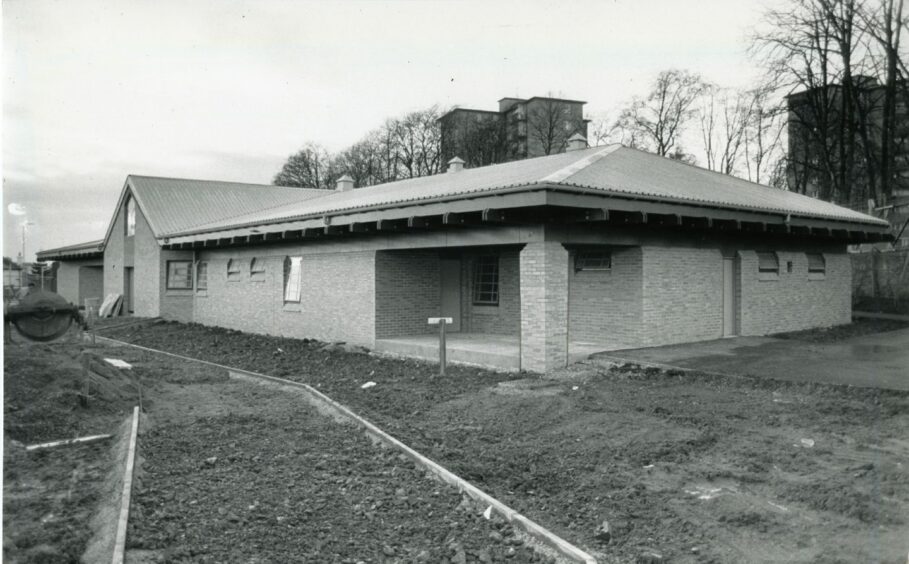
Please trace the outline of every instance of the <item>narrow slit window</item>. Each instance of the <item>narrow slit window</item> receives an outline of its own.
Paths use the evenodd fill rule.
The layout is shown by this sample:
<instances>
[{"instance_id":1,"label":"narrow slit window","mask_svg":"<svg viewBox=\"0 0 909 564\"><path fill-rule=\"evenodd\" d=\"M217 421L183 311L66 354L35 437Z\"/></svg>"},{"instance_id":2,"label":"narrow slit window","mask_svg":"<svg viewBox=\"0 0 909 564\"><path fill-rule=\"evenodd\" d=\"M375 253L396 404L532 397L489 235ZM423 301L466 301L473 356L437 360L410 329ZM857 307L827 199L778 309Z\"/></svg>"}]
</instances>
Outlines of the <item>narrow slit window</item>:
<instances>
[{"instance_id":1,"label":"narrow slit window","mask_svg":"<svg viewBox=\"0 0 909 564\"><path fill-rule=\"evenodd\" d=\"M203 291L207 290L207 279L208 263L204 261L198 263L197 267L196 278L196 285L197 291Z\"/></svg>"},{"instance_id":2,"label":"narrow slit window","mask_svg":"<svg viewBox=\"0 0 909 564\"><path fill-rule=\"evenodd\" d=\"M759 273L774 274L779 274L779 260L777 254L774 252L758 252L758 269Z\"/></svg>"},{"instance_id":3,"label":"narrow slit window","mask_svg":"<svg viewBox=\"0 0 909 564\"><path fill-rule=\"evenodd\" d=\"M475 263L473 303L477 305L498 305L499 301L499 262L497 256L485 256L477 258Z\"/></svg>"},{"instance_id":4,"label":"narrow slit window","mask_svg":"<svg viewBox=\"0 0 909 564\"><path fill-rule=\"evenodd\" d=\"M611 269L611 254L607 251L578 251L575 257L575 271L607 271Z\"/></svg>"},{"instance_id":5,"label":"narrow slit window","mask_svg":"<svg viewBox=\"0 0 909 564\"><path fill-rule=\"evenodd\" d=\"M239 280L240 276L241 269L239 260L234 259L229 259L227 266L227 280Z\"/></svg>"},{"instance_id":6,"label":"narrow slit window","mask_svg":"<svg viewBox=\"0 0 909 564\"><path fill-rule=\"evenodd\" d=\"M808 274L824 275L826 272L826 263L823 254L815 253L807 253L808 265Z\"/></svg>"},{"instance_id":7,"label":"narrow slit window","mask_svg":"<svg viewBox=\"0 0 909 564\"><path fill-rule=\"evenodd\" d=\"M302 291L302 257L298 256L294 257L286 257L284 263L284 303L300 303Z\"/></svg>"},{"instance_id":8,"label":"narrow slit window","mask_svg":"<svg viewBox=\"0 0 909 564\"><path fill-rule=\"evenodd\" d=\"M191 290L193 286L192 273L192 261L167 261L167 289L187 289Z\"/></svg>"},{"instance_id":9,"label":"narrow slit window","mask_svg":"<svg viewBox=\"0 0 909 564\"><path fill-rule=\"evenodd\" d=\"M265 280L265 275L266 269L264 260L257 257L251 260L250 265L250 278L253 280Z\"/></svg>"},{"instance_id":10,"label":"narrow slit window","mask_svg":"<svg viewBox=\"0 0 909 564\"><path fill-rule=\"evenodd\" d=\"M134 198L130 196L127 200L126 207L126 236L134 236L136 229L136 207Z\"/></svg>"}]
</instances>

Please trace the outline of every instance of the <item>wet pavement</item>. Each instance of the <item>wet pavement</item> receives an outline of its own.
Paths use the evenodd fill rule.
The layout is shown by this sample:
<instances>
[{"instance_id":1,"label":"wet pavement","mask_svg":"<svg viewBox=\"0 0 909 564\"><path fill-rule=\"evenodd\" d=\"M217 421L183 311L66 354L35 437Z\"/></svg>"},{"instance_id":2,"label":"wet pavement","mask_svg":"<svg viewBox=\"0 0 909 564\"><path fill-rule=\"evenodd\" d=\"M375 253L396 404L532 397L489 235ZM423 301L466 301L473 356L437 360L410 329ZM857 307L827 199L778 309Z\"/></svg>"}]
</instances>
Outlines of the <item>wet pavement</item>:
<instances>
[{"instance_id":1,"label":"wet pavement","mask_svg":"<svg viewBox=\"0 0 909 564\"><path fill-rule=\"evenodd\" d=\"M909 328L845 339L837 342L821 343L766 337L739 337L679 345L638 349L630 349L606 353L609 358L638 362L649 362L720 373L787 380L904 390L909 390Z\"/></svg>"}]
</instances>

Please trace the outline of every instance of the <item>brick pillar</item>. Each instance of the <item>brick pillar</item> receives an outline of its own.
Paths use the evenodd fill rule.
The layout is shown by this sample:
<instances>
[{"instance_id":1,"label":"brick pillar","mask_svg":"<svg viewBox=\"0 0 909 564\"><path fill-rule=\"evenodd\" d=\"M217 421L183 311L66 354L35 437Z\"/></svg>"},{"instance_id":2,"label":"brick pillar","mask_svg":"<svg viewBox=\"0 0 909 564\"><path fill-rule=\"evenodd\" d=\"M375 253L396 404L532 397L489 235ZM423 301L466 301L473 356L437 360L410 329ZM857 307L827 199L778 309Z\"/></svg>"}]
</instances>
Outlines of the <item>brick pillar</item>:
<instances>
[{"instance_id":1,"label":"brick pillar","mask_svg":"<svg viewBox=\"0 0 909 564\"><path fill-rule=\"evenodd\" d=\"M568 358L568 253L561 243L547 241L527 243L520 254L521 336L521 368L530 371L543 372L566 366Z\"/></svg>"}]
</instances>

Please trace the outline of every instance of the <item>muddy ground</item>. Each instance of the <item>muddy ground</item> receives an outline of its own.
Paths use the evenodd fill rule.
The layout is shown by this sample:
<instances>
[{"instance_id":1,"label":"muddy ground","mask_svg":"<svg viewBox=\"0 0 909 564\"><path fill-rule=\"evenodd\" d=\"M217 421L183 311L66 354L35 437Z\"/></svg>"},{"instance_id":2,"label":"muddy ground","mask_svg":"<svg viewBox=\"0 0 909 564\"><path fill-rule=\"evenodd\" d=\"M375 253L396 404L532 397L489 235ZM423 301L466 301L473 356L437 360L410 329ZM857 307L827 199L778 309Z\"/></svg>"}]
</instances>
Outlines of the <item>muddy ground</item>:
<instances>
[{"instance_id":1,"label":"muddy ground","mask_svg":"<svg viewBox=\"0 0 909 564\"><path fill-rule=\"evenodd\" d=\"M125 348L99 346L87 348L97 357L118 358L130 363L131 401L141 400L143 414L127 541L127 562L370 563L423 562L550 562L534 552L503 520L483 518L481 508L463 498L455 489L429 478L405 458L372 443L361 431L315 412L295 394L229 379L226 372ZM95 562L99 552L84 554L93 532L88 525L95 514L106 510L99 487L110 464L109 442L33 453L18 449L5 458L5 562ZM93 398L86 406L76 398L81 390L80 364L74 361L85 347L65 344L17 349L7 356L7 372L21 375L9 388L8 405L21 404L30 417L9 420L18 437L30 429L56 436L62 430L39 424L35 405L54 405L54 425L97 431L101 416L115 410L115 403ZM28 383L39 381L58 393L24 393Z\"/></svg>"},{"instance_id":2,"label":"muddy ground","mask_svg":"<svg viewBox=\"0 0 909 564\"><path fill-rule=\"evenodd\" d=\"M84 391L84 380L79 359L81 348L68 345L25 345L4 346L4 453L3 488L3 561L11 563L79 562L93 535L91 521L104 497L106 477L114 464L114 439L26 452L25 445L99 434L114 434L135 403L135 394L115 388L95 389L91 400L86 403L79 399Z\"/></svg>"},{"instance_id":3,"label":"muddy ground","mask_svg":"<svg viewBox=\"0 0 909 564\"><path fill-rule=\"evenodd\" d=\"M904 562L909 548L909 397L906 393L760 380L712 377L588 363L570 368L549 381L459 367L440 379L431 364L325 350L324 344L252 335L222 329L170 323L111 330L111 336L152 347L310 383L505 502L599 556L601 562L630 562L653 550L671 562ZM597 535L603 521L609 521L611 536ZM378 384L364 391L360 385L371 380Z\"/></svg>"}]
</instances>

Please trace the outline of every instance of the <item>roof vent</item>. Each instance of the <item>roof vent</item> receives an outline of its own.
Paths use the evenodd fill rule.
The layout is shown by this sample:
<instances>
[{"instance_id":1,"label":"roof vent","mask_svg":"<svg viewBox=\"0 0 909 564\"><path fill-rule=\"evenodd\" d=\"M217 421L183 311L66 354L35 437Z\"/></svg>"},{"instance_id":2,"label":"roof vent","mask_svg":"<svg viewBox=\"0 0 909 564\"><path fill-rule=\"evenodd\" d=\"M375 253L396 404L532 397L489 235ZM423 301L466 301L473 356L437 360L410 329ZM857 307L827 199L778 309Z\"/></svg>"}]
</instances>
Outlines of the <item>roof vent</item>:
<instances>
[{"instance_id":1,"label":"roof vent","mask_svg":"<svg viewBox=\"0 0 909 564\"><path fill-rule=\"evenodd\" d=\"M567 146L567 151L573 151L585 149L587 148L587 141L585 137L579 133L575 133L573 136L568 139Z\"/></svg>"},{"instance_id":2,"label":"roof vent","mask_svg":"<svg viewBox=\"0 0 909 564\"><path fill-rule=\"evenodd\" d=\"M448 161L448 165L447 173L454 173L463 170L465 162L464 160L456 156Z\"/></svg>"},{"instance_id":3,"label":"roof vent","mask_svg":"<svg viewBox=\"0 0 909 564\"><path fill-rule=\"evenodd\" d=\"M336 187L336 191L341 192L351 191L354 187L354 180L348 175L346 174L337 180Z\"/></svg>"}]
</instances>

